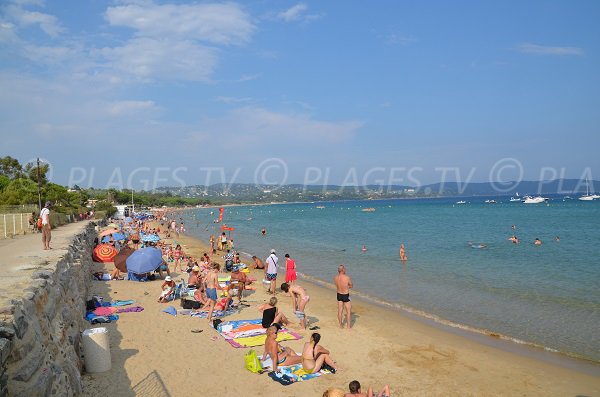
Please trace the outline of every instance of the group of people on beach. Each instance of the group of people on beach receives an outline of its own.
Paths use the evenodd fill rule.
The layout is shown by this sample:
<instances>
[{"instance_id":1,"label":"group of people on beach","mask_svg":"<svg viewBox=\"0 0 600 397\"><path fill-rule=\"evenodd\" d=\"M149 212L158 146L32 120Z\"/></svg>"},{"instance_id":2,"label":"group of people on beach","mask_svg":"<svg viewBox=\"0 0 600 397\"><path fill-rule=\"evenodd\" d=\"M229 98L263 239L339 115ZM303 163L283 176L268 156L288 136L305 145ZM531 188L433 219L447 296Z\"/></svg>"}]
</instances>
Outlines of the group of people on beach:
<instances>
[{"instance_id":1,"label":"group of people on beach","mask_svg":"<svg viewBox=\"0 0 600 397\"><path fill-rule=\"evenodd\" d=\"M187 289L193 291L193 301L198 303L193 309L207 311L207 321L212 325L214 310L226 310L233 305L233 300L237 297L237 305L242 304L244 291L255 279L243 272L239 254L231 249L232 241L221 240L219 235L219 249L226 250L224 257L225 271L230 270L229 284L223 286L218 282L221 265L213 260L215 250L211 250L210 254L205 252L200 258L195 258L185 252L181 244L175 241L168 243L164 240L144 244L161 250L164 262L156 269L163 281L157 302L168 302L173 300L177 284L171 272L181 275L187 274L187 280L181 279ZM266 333L263 356L263 360L270 356L273 364L270 369L275 371L282 366L301 364L306 373L313 373L325 368L335 372L339 369L330 352L320 344L321 334L317 332L312 333L309 340L304 344L302 351L298 353L291 348L282 346L277 340L278 331L290 325L290 321L278 307L277 286L279 259L274 248L264 261L257 256L252 256L253 262L249 267L263 271L265 283L271 296L268 302L257 307L262 316L261 323ZM279 290L290 298L293 312L303 330L309 326L306 309L311 299L304 287L298 284L297 263L289 254L285 254L285 281L279 286ZM339 265L334 279L338 309L338 320L340 328L351 329L351 308L350 289L354 286L344 265ZM152 227L149 220L138 220L123 247L131 245L137 248L140 242L139 233L160 235L161 231L160 227ZM159 217L164 236L183 233L183 225L165 217ZM373 395L370 388L368 394L360 393L360 384L351 383L349 396ZM210 240L211 246L216 239L212 235ZM316 330L321 327L313 326L310 330ZM389 390L381 396L389 396Z\"/></svg>"}]
</instances>

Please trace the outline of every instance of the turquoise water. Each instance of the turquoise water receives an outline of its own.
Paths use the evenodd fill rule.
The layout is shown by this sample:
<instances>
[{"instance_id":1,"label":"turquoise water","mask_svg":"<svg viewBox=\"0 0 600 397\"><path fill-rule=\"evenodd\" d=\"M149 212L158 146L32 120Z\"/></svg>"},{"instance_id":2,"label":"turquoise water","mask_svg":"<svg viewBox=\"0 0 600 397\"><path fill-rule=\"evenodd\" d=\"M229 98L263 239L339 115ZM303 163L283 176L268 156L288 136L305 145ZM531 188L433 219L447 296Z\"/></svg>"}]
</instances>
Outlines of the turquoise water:
<instances>
[{"instance_id":1,"label":"turquoise water","mask_svg":"<svg viewBox=\"0 0 600 397\"><path fill-rule=\"evenodd\" d=\"M447 199L339 202L331 203L229 207L225 209L224 223L235 227L234 241L238 250L265 258L271 248L275 248L281 258L286 252L296 259L299 272L330 282L335 274L337 265L344 262L353 279L356 289L374 298L436 316L456 324L496 333L518 340L594 360L600 360L600 201L590 202L552 200L549 205L528 205L517 203L483 204L484 198L473 198L464 206ZM183 214L188 232L206 240L213 231L217 235L219 225L211 222L217 217L217 209L189 210ZM514 223L522 244L514 245L508 241ZM404 264L399 261L399 244L404 242L409 260ZM468 242L485 243L486 249L471 248ZM544 241L540 247L532 244L536 237ZM364 207L376 208L375 212L361 212ZM259 232L264 226L268 232L266 238ZM360 250L364 244L368 249L367 253ZM553 240L556 235L560 236L560 243Z\"/></svg>"}]
</instances>

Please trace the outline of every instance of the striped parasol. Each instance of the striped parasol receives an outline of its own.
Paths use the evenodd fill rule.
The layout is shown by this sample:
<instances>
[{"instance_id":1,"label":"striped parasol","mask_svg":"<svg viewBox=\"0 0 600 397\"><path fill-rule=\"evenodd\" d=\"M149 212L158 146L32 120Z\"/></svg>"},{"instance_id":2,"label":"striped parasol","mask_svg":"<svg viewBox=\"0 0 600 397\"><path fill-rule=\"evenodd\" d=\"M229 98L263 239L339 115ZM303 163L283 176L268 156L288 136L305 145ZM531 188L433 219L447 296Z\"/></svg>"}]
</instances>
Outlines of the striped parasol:
<instances>
[{"instance_id":1,"label":"striped parasol","mask_svg":"<svg viewBox=\"0 0 600 397\"><path fill-rule=\"evenodd\" d=\"M114 258L118 253L116 249L112 245L106 244L100 244L94 248L92 257L95 262L112 262Z\"/></svg>"}]
</instances>

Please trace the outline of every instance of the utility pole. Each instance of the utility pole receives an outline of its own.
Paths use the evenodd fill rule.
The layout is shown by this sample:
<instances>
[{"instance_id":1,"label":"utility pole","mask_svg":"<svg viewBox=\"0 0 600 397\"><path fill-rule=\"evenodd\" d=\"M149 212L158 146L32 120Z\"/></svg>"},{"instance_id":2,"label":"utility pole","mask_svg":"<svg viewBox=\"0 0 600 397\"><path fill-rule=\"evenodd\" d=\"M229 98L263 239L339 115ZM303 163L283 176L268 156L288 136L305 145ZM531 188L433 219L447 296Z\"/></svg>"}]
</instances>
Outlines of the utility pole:
<instances>
[{"instance_id":1,"label":"utility pole","mask_svg":"<svg viewBox=\"0 0 600 397\"><path fill-rule=\"evenodd\" d=\"M40 211L42 210L41 191L41 187L40 168L40 160L38 156L37 161L37 175L38 191L38 195L39 207Z\"/></svg>"}]
</instances>

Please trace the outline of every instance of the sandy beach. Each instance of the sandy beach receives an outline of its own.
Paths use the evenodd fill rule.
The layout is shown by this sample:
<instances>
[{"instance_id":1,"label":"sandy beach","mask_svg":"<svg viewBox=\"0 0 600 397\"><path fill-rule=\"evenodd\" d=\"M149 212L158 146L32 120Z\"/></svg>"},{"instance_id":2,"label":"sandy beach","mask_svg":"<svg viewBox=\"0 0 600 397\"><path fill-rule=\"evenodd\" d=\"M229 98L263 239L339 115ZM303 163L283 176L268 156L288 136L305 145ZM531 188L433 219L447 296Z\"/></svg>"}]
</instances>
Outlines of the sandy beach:
<instances>
[{"instance_id":1,"label":"sandy beach","mask_svg":"<svg viewBox=\"0 0 600 397\"><path fill-rule=\"evenodd\" d=\"M338 328L335 291L300 279L299 284L305 287L311 299L306 311L311 324L320 326L321 344L330 351L342 371L283 387L264 374L260 375L247 371L244 366L244 355L247 349L234 349L203 319L180 315L174 317L161 311L170 304L157 303L161 281L143 283L126 281L93 282L93 292L111 300L134 300L146 310L139 313L123 313L118 321L106 325L110 334L112 369L104 374L84 374L84 396L187 396L191 395L252 396L320 396L328 387L338 387L347 391L349 381L360 380L365 392L369 385L377 389L389 383L393 396L537 396L600 395L600 376L590 374L495 347L427 324L397 312L360 300L353 300L353 328L349 331ZM249 307L222 320L255 319L261 316L256 307L269 299L260 282L255 292L245 296ZM182 235L178 240L186 252L197 258L205 251L208 245L191 237ZM281 343L299 352L313 331L299 329L295 323L291 328L302 335L303 339ZM280 292L278 296L280 309L292 320L291 299ZM252 271L251 275L262 281L262 271ZM98 268L112 269L112 264L98 264ZM201 329L202 333L192 333L191 329ZM265 258L268 253L255 253ZM172 304L180 310L178 301ZM332 279L336 268L332 266Z\"/></svg>"}]
</instances>

